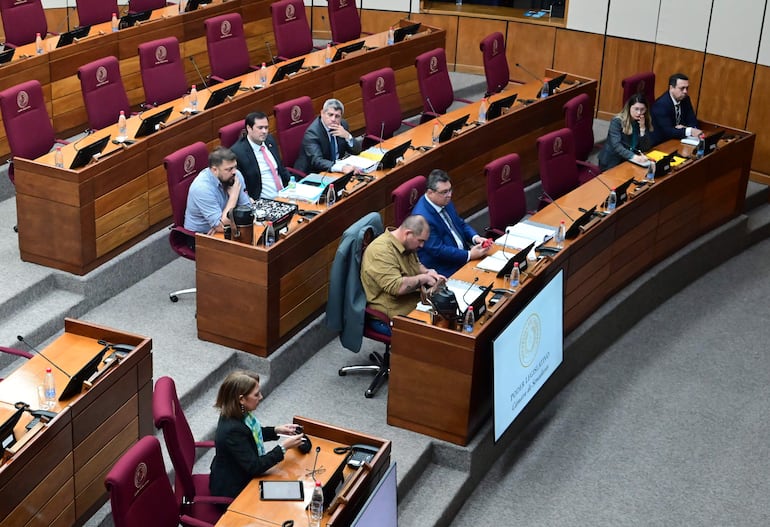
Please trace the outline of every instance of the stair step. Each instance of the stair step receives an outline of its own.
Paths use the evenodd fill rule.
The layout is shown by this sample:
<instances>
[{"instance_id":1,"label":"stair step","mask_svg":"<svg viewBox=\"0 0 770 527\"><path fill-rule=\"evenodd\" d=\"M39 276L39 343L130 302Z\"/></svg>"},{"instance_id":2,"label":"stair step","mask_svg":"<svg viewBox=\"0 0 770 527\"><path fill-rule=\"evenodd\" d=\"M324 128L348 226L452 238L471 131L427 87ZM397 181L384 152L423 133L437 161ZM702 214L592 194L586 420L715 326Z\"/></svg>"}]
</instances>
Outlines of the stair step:
<instances>
[{"instance_id":1,"label":"stair step","mask_svg":"<svg viewBox=\"0 0 770 527\"><path fill-rule=\"evenodd\" d=\"M468 474L462 471L449 468L433 463L429 463L416 483L405 497L400 496L399 502L398 523L400 527L434 527L448 525L456 512L456 508L460 507L464 499L458 501L456 498L463 493L463 488L468 478Z\"/></svg>"},{"instance_id":2,"label":"stair step","mask_svg":"<svg viewBox=\"0 0 770 527\"><path fill-rule=\"evenodd\" d=\"M0 341L5 345L15 347L21 347L17 341L16 335L22 334L32 345L37 346L50 335L61 331L63 318L74 308L84 300L82 295L59 289L52 289L48 287L44 296L32 297L19 309L2 317L0 324Z\"/></svg>"}]
</instances>

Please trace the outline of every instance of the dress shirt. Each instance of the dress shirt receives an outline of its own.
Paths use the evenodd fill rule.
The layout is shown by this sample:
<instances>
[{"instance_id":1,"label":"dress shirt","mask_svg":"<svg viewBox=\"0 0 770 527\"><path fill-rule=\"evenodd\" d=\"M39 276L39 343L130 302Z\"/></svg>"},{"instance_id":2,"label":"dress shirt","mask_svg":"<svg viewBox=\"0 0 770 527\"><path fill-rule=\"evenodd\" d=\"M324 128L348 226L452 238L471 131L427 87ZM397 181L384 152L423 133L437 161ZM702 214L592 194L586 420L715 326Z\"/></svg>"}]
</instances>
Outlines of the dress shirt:
<instances>
[{"instance_id":1,"label":"dress shirt","mask_svg":"<svg viewBox=\"0 0 770 527\"><path fill-rule=\"evenodd\" d=\"M271 169L265 160L261 149L264 143L259 144L247 139L253 151L258 164L262 187L260 197L268 199L276 199L279 189L276 188L275 180ZM268 148L265 148L265 152L272 162L274 167L278 166L277 162Z\"/></svg>"},{"instance_id":2,"label":"dress shirt","mask_svg":"<svg viewBox=\"0 0 770 527\"><path fill-rule=\"evenodd\" d=\"M185 213L184 227L194 232L207 233L220 224L223 210L228 201L227 191L220 181L212 172L209 167L198 174L189 189ZM250 199L246 191L245 182L240 172L236 171L236 177L240 179L241 186L243 190L238 197L236 205L250 205Z\"/></svg>"}]
</instances>

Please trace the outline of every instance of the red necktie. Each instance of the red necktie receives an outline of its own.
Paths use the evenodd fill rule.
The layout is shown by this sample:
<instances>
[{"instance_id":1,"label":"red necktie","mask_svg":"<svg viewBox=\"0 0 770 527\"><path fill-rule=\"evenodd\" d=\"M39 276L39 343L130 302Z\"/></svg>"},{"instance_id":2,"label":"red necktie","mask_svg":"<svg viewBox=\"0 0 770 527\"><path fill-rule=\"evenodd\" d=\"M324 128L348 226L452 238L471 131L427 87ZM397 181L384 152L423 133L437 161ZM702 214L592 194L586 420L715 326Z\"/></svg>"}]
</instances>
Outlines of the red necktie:
<instances>
[{"instance_id":1,"label":"red necktie","mask_svg":"<svg viewBox=\"0 0 770 527\"><path fill-rule=\"evenodd\" d=\"M283 187L281 179L279 177L275 166L271 160L266 148L264 144L259 148L265 161L269 167L275 183L276 191L280 191Z\"/></svg>"}]
</instances>

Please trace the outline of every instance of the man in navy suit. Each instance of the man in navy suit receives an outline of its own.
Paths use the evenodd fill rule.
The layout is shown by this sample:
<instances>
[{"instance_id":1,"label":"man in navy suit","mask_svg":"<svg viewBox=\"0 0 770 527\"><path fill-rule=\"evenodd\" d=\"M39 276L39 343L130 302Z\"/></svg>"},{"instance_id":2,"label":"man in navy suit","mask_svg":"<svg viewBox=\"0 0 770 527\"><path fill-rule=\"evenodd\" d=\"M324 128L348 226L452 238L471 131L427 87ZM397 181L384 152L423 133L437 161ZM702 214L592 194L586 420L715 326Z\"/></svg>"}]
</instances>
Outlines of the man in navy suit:
<instances>
[{"instance_id":1,"label":"man in navy suit","mask_svg":"<svg viewBox=\"0 0 770 527\"><path fill-rule=\"evenodd\" d=\"M412 215L421 215L427 220L430 228L430 235L424 245L418 252L419 260L428 268L434 268L438 274L449 277L470 260L482 258L489 252L489 245L481 236L458 215L454 206L451 202L452 192L451 180L445 170L435 169L429 174L426 192L415 205L412 211Z\"/></svg>"},{"instance_id":2,"label":"man in navy suit","mask_svg":"<svg viewBox=\"0 0 770 527\"><path fill-rule=\"evenodd\" d=\"M354 167L345 163L343 158L349 154L357 154L361 152L361 143L354 138L350 132L348 124L342 117L344 113L344 106L338 99L328 99L324 104L320 116L309 125L304 135L300 152L294 166L298 170L304 173L329 171L327 172L342 172L346 173L354 170Z\"/></svg>"},{"instance_id":3,"label":"man in navy suit","mask_svg":"<svg viewBox=\"0 0 770 527\"><path fill-rule=\"evenodd\" d=\"M697 119L689 95L689 80L687 76L681 73L675 73L669 79L668 91L658 98L652 106L651 112L653 124L654 143L660 143L670 139L682 139L686 137L698 137L702 132L697 127Z\"/></svg>"},{"instance_id":4,"label":"man in navy suit","mask_svg":"<svg viewBox=\"0 0 770 527\"><path fill-rule=\"evenodd\" d=\"M236 154L238 169L244 178L249 196L255 200L261 198L274 199L279 191L287 185L291 176L283 164L275 141L268 131L269 125L267 115L261 112L252 112L245 117L245 125L246 135L241 137L230 149Z\"/></svg>"}]
</instances>

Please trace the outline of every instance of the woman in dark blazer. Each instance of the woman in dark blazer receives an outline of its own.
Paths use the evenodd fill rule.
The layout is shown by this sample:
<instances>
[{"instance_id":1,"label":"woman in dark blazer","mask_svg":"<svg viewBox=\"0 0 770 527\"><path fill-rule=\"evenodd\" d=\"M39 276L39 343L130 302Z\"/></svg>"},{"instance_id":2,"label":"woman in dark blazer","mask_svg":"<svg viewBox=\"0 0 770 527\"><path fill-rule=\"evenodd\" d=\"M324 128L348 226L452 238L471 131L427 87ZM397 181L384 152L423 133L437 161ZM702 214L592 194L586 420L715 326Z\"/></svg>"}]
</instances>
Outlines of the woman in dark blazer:
<instances>
[{"instance_id":1,"label":"woman in dark blazer","mask_svg":"<svg viewBox=\"0 0 770 527\"><path fill-rule=\"evenodd\" d=\"M245 371L236 371L228 375L220 387L215 406L221 410L215 436L215 456L212 462L209 486L212 495L235 497L245 488L251 479L263 473L283 460L286 449L298 447L302 442L302 434L298 434L298 425L290 424L274 427L263 427L253 414L262 399L258 374ZM278 440L278 434L285 435L281 442L271 450L267 451L264 446L264 441Z\"/></svg>"},{"instance_id":2,"label":"woman in dark blazer","mask_svg":"<svg viewBox=\"0 0 770 527\"><path fill-rule=\"evenodd\" d=\"M643 165L649 160L643 153L652 147L651 135L652 125L648 104L643 94L637 93L630 97L619 114L613 117L610 123L607 138L603 148L599 155L599 165L602 171L609 169L629 159L637 164Z\"/></svg>"}]
</instances>

